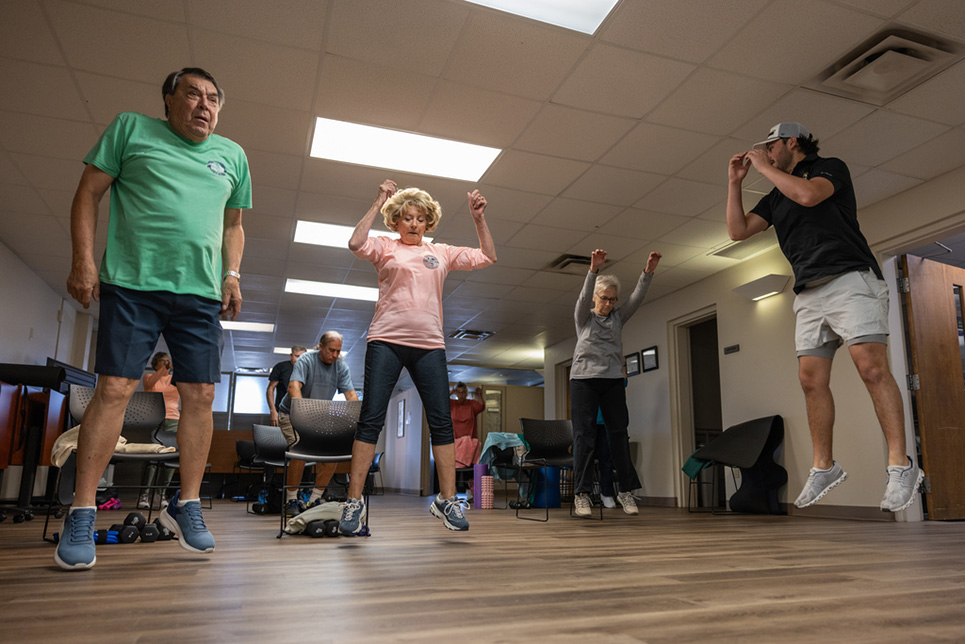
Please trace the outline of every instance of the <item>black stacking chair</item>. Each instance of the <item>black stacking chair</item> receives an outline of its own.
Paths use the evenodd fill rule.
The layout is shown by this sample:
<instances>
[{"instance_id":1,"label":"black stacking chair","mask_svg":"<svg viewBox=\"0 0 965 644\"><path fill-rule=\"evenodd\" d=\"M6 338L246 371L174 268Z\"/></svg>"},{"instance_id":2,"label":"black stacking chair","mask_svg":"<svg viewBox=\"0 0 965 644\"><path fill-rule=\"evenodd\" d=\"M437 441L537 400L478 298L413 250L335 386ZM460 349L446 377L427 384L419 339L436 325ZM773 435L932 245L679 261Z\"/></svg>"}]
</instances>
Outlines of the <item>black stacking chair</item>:
<instances>
[{"instance_id":1,"label":"black stacking chair","mask_svg":"<svg viewBox=\"0 0 965 644\"><path fill-rule=\"evenodd\" d=\"M384 480L381 467L384 452L377 452L369 469L371 495L384 495ZM375 479L377 475L380 483L376 486Z\"/></svg>"},{"instance_id":2,"label":"black stacking chair","mask_svg":"<svg viewBox=\"0 0 965 644\"><path fill-rule=\"evenodd\" d=\"M125 413L121 435L141 430L156 431L165 418L165 408L163 396L160 392L135 392L129 401ZM115 453L109 463L115 465L121 463L154 463L160 466L169 462L177 463L179 457L178 451L163 453ZM68 408L74 424L82 423L83 416L94 394L94 388L77 385L70 385ZM72 505L76 468L75 455L71 455L59 475L57 498L62 506ZM51 541L46 537L50 516L50 505L48 507L43 536L44 540ZM146 486L115 486L123 488L131 487L141 489ZM148 521L150 521L153 509L148 510ZM153 486L147 486L150 490Z\"/></svg>"},{"instance_id":3,"label":"black stacking chair","mask_svg":"<svg viewBox=\"0 0 965 644\"><path fill-rule=\"evenodd\" d=\"M287 482L287 468L290 460L301 460L307 463L330 463L351 462L356 427L361 407L361 401L338 401L297 398L292 400L290 418L296 439L288 448L284 455L284 468ZM278 539L284 535L285 515L282 511ZM370 510L368 490L364 490L363 496L367 514Z\"/></svg>"},{"instance_id":4,"label":"black stacking chair","mask_svg":"<svg viewBox=\"0 0 965 644\"><path fill-rule=\"evenodd\" d=\"M544 490L548 484L548 467L573 470L574 464L572 451L573 443L573 432L571 420L547 420L519 418L524 441L529 445L529 450L518 465L519 481L523 471L530 471L531 484L535 485L537 473L543 473ZM544 519L520 515L520 503L516 508L516 518L544 522L549 520L549 503L546 502ZM571 501L570 514L573 514L573 505ZM600 520L602 520L602 504L600 510Z\"/></svg>"},{"instance_id":5,"label":"black stacking chair","mask_svg":"<svg viewBox=\"0 0 965 644\"><path fill-rule=\"evenodd\" d=\"M272 482L273 475L276 468L284 468L285 464L284 454L287 449L287 440L279 427L257 424L253 424L252 429L255 455L251 462L258 468L262 470L264 488L277 487ZM250 507L250 501L246 501L246 512L253 514Z\"/></svg>"},{"instance_id":6,"label":"black stacking chair","mask_svg":"<svg viewBox=\"0 0 965 644\"><path fill-rule=\"evenodd\" d=\"M224 498L230 498L236 501L240 500L233 486L238 485L240 490L241 478L242 474L261 471L261 467L253 462L256 455L254 441L252 440L235 440L236 452L238 459L235 463L232 470L233 480L225 484L223 489L224 493ZM244 494L246 500L255 484L251 484Z\"/></svg>"},{"instance_id":7,"label":"black stacking chair","mask_svg":"<svg viewBox=\"0 0 965 644\"><path fill-rule=\"evenodd\" d=\"M172 447L177 451L177 433L163 430L162 426L158 426L152 434L152 441L167 447ZM152 485L151 494L151 505L153 505L156 496L158 500L158 509L160 509L160 501L164 493L162 486L156 486ZM179 460L167 460L162 464L165 467L179 470L180 466ZM208 509L212 508L212 496L210 492L206 495L201 494L201 499L206 499L208 502ZM211 463L207 462L205 468L205 476L210 474ZM209 485L209 480L202 480L201 489L203 490L205 485Z\"/></svg>"}]
</instances>

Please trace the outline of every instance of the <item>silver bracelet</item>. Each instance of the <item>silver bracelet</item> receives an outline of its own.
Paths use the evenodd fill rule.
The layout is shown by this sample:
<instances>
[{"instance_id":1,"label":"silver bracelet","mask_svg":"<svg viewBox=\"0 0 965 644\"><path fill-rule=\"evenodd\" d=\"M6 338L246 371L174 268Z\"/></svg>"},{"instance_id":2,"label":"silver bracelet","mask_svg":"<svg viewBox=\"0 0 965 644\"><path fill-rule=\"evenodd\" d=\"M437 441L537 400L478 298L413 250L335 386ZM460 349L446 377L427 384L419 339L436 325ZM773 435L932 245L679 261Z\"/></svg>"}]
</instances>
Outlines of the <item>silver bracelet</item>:
<instances>
[{"instance_id":1,"label":"silver bracelet","mask_svg":"<svg viewBox=\"0 0 965 644\"><path fill-rule=\"evenodd\" d=\"M230 276L234 277L240 281L241 276L239 272L231 270L225 271L225 272L223 276L223 281L226 277Z\"/></svg>"}]
</instances>

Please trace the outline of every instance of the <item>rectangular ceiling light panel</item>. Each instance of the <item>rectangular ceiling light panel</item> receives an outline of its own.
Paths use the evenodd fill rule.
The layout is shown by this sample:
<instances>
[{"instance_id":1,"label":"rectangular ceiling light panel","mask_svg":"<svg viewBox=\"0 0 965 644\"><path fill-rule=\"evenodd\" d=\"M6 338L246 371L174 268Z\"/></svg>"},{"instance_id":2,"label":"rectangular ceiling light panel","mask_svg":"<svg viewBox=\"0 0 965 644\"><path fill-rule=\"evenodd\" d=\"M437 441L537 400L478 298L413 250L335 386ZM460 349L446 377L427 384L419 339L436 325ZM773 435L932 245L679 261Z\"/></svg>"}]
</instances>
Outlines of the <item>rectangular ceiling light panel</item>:
<instances>
[{"instance_id":1,"label":"rectangular ceiling light panel","mask_svg":"<svg viewBox=\"0 0 965 644\"><path fill-rule=\"evenodd\" d=\"M294 238L295 242L339 248L347 248L353 231L354 227L301 220L297 220ZM369 231L369 236L385 236L395 239L399 237L398 233L382 229ZM422 241L432 242L434 238L425 236Z\"/></svg>"},{"instance_id":2,"label":"rectangular ceiling light panel","mask_svg":"<svg viewBox=\"0 0 965 644\"><path fill-rule=\"evenodd\" d=\"M285 291L287 292L329 297L353 299L367 301L377 301L379 288L364 287L340 284L288 278L286 282Z\"/></svg>"},{"instance_id":3,"label":"rectangular ceiling light panel","mask_svg":"<svg viewBox=\"0 0 965 644\"><path fill-rule=\"evenodd\" d=\"M587 34L594 34L619 0L467 0L472 3Z\"/></svg>"},{"instance_id":4,"label":"rectangular ceiling light panel","mask_svg":"<svg viewBox=\"0 0 965 644\"><path fill-rule=\"evenodd\" d=\"M474 182L481 177L500 153L499 149L427 136L328 119L318 117L311 150L312 157L349 163Z\"/></svg>"}]
</instances>

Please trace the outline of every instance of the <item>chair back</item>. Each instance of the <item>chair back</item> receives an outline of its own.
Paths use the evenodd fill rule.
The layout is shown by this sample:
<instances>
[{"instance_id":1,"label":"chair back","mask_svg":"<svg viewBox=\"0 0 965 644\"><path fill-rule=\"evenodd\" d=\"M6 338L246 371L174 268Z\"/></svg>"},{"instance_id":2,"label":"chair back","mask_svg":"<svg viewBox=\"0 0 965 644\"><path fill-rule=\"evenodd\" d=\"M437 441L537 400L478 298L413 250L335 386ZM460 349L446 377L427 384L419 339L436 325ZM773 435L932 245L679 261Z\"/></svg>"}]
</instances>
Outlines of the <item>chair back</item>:
<instances>
[{"instance_id":1,"label":"chair back","mask_svg":"<svg viewBox=\"0 0 965 644\"><path fill-rule=\"evenodd\" d=\"M172 447L176 449L178 448L177 441L177 433L172 431L166 431L162 429L163 425L159 425L154 431L152 435L152 441L165 447Z\"/></svg>"},{"instance_id":2,"label":"chair back","mask_svg":"<svg viewBox=\"0 0 965 644\"><path fill-rule=\"evenodd\" d=\"M291 401L291 411L290 418L296 437L295 442L288 447L290 451L329 457L346 456L350 458L355 437L355 431L361 407L361 401L338 401L297 398Z\"/></svg>"},{"instance_id":3,"label":"chair back","mask_svg":"<svg viewBox=\"0 0 965 644\"><path fill-rule=\"evenodd\" d=\"M262 465L272 465L280 467L284 465L284 455L288 445L283 433L279 427L257 424L253 424L252 429L255 452L254 463Z\"/></svg>"},{"instance_id":4,"label":"chair back","mask_svg":"<svg viewBox=\"0 0 965 644\"><path fill-rule=\"evenodd\" d=\"M520 424L524 439L529 446L529 451L526 456L527 460L561 459L572 458L573 434L572 424L570 420L548 420L524 418L519 418Z\"/></svg>"},{"instance_id":5,"label":"chair back","mask_svg":"<svg viewBox=\"0 0 965 644\"><path fill-rule=\"evenodd\" d=\"M165 408L163 396L160 392L135 392L129 401L125 413L122 431L139 430L155 430L165 419ZM70 414L75 423L80 423L88 406L94 395L94 388L70 384L69 408Z\"/></svg>"},{"instance_id":6,"label":"chair back","mask_svg":"<svg viewBox=\"0 0 965 644\"><path fill-rule=\"evenodd\" d=\"M242 440L236 440L236 452L238 456L237 467L249 468L254 466L254 460L256 456L256 450L254 441Z\"/></svg>"}]
</instances>

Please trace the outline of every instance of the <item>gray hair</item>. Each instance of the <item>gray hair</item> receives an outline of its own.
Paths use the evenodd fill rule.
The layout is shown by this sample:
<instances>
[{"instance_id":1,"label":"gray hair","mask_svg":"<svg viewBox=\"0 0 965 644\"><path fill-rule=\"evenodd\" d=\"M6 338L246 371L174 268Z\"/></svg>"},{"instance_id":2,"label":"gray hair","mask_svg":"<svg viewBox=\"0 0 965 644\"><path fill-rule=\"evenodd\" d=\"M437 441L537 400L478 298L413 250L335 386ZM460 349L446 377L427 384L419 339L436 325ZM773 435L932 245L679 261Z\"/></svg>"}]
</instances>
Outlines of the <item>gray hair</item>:
<instances>
[{"instance_id":1,"label":"gray hair","mask_svg":"<svg viewBox=\"0 0 965 644\"><path fill-rule=\"evenodd\" d=\"M620 283L618 278L613 275L605 274L607 275L599 275L596 279L594 289L594 295L597 295L604 290L611 287L615 288L617 295L619 295L620 289Z\"/></svg>"},{"instance_id":2,"label":"gray hair","mask_svg":"<svg viewBox=\"0 0 965 644\"><path fill-rule=\"evenodd\" d=\"M319 346L324 347L330 342L337 340L342 341L343 337L339 332L333 330L324 332L319 341Z\"/></svg>"},{"instance_id":3,"label":"gray hair","mask_svg":"<svg viewBox=\"0 0 965 644\"><path fill-rule=\"evenodd\" d=\"M302 353L306 352L307 348L305 346L299 345L295 345L291 347L291 354Z\"/></svg>"}]
</instances>

